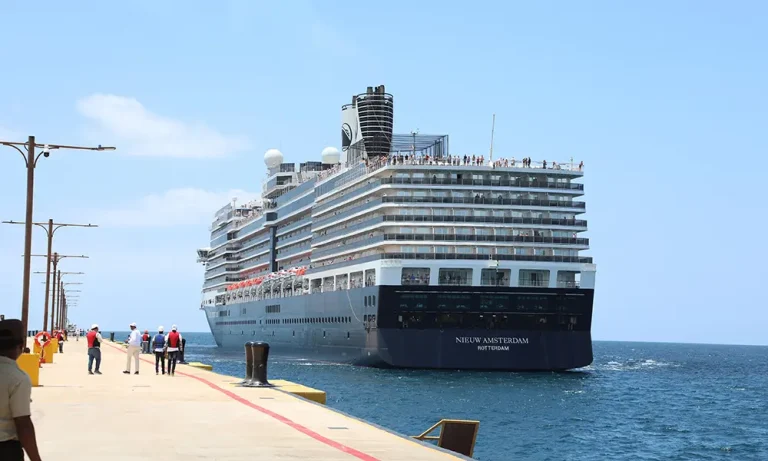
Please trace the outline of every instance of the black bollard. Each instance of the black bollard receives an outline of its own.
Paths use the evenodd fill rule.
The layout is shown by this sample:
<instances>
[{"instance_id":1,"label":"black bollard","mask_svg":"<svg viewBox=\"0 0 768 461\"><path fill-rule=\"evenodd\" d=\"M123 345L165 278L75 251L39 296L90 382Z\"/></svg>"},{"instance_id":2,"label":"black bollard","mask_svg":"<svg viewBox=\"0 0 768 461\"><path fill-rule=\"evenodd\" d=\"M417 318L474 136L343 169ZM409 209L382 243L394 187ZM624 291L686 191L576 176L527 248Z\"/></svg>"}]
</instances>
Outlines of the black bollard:
<instances>
[{"instance_id":1,"label":"black bollard","mask_svg":"<svg viewBox=\"0 0 768 461\"><path fill-rule=\"evenodd\" d=\"M181 342L181 348L179 352L179 363L181 364L185 364L187 363L184 358L185 351L186 347L186 338L182 337Z\"/></svg>"},{"instance_id":2,"label":"black bollard","mask_svg":"<svg viewBox=\"0 0 768 461\"><path fill-rule=\"evenodd\" d=\"M245 352L246 364L245 378L240 384L244 386L248 386L252 383L253 377L254 362L253 361L253 350L252 348L253 342L246 342L244 345Z\"/></svg>"},{"instance_id":3,"label":"black bollard","mask_svg":"<svg viewBox=\"0 0 768 461\"><path fill-rule=\"evenodd\" d=\"M113 342L114 342L115 333L113 332L111 332L110 335L110 341Z\"/></svg>"},{"instance_id":4,"label":"black bollard","mask_svg":"<svg viewBox=\"0 0 768 461\"><path fill-rule=\"evenodd\" d=\"M269 344L265 342L253 342L251 347L253 352L253 378L250 386L271 386L267 379L267 367L269 351Z\"/></svg>"}]
</instances>

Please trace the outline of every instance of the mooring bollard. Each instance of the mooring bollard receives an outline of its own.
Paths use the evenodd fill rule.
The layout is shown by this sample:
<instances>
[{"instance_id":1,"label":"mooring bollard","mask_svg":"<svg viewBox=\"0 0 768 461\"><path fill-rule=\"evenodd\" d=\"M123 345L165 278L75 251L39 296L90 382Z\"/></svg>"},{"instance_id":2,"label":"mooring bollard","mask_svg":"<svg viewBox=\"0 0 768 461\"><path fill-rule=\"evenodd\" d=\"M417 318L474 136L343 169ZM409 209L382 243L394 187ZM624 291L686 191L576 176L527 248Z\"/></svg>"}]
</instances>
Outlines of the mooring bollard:
<instances>
[{"instance_id":1,"label":"mooring bollard","mask_svg":"<svg viewBox=\"0 0 768 461\"><path fill-rule=\"evenodd\" d=\"M269 351L269 344L265 342L253 342L251 347L253 352L253 378L250 386L271 386L267 379L267 367Z\"/></svg>"},{"instance_id":2,"label":"mooring bollard","mask_svg":"<svg viewBox=\"0 0 768 461\"><path fill-rule=\"evenodd\" d=\"M253 372L254 368L253 353L252 345L255 343L251 342L246 342L244 346L245 350L246 364L246 375L244 380L239 384L246 386L250 385L253 379Z\"/></svg>"},{"instance_id":3,"label":"mooring bollard","mask_svg":"<svg viewBox=\"0 0 768 461\"><path fill-rule=\"evenodd\" d=\"M181 348L179 352L179 363L182 364L187 364L187 363L184 358L184 356L186 348L186 338L182 337L181 344Z\"/></svg>"}]
</instances>

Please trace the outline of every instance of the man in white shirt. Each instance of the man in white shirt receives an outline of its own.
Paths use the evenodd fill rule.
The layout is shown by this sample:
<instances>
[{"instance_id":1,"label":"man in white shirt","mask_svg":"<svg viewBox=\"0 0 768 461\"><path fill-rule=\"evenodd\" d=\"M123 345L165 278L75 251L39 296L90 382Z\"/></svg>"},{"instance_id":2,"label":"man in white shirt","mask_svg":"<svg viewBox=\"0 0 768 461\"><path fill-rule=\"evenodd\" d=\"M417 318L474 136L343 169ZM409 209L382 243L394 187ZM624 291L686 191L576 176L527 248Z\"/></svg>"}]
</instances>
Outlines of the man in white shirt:
<instances>
[{"instance_id":1,"label":"man in white shirt","mask_svg":"<svg viewBox=\"0 0 768 461\"><path fill-rule=\"evenodd\" d=\"M24 461L24 451L31 461L41 461L38 451L34 426L30 417L31 383L29 376L18 367L16 360L21 354L26 341L21 320L0 320L0 461Z\"/></svg>"},{"instance_id":2,"label":"man in white shirt","mask_svg":"<svg viewBox=\"0 0 768 461\"><path fill-rule=\"evenodd\" d=\"M139 375L139 363L140 359L139 356L141 349L142 338L140 333L137 328L135 323L131 323L130 326L131 332L127 342L128 346L127 350L126 367L124 374L130 374L130 370L131 358L134 357L135 367L135 374Z\"/></svg>"}]
</instances>

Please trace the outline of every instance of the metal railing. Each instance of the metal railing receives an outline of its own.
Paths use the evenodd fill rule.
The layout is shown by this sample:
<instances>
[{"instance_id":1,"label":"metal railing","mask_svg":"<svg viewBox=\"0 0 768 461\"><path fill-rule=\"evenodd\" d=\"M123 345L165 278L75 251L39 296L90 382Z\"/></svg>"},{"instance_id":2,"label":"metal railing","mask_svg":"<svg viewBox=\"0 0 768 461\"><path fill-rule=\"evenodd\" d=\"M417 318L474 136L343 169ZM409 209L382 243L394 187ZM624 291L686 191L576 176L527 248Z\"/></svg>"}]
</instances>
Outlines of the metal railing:
<instances>
[{"instance_id":1,"label":"metal railing","mask_svg":"<svg viewBox=\"0 0 768 461\"><path fill-rule=\"evenodd\" d=\"M382 197L383 203L410 203L451 204L490 205L542 206L547 207L560 207L585 209L586 205L585 202L575 201L533 199L510 199L486 197L433 197L427 196L425 197Z\"/></svg>"},{"instance_id":2,"label":"metal railing","mask_svg":"<svg viewBox=\"0 0 768 461\"><path fill-rule=\"evenodd\" d=\"M454 222L477 223L517 224L578 227L587 228L587 220L567 219L543 218L505 217L498 217L490 216L486 217L478 216L444 216L434 215L430 216L424 215L390 215L384 216L384 220L390 222Z\"/></svg>"},{"instance_id":3,"label":"metal railing","mask_svg":"<svg viewBox=\"0 0 768 461\"><path fill-rule=\"evenodd\" d=\"M380 178L380 184L427 185L452 185L473 186L496 187L513 187L530 188L553 189L584 191L584 185L579 183L564 183L544 181L533 181L521 179L511 180L472 179L422 178Z\"/></svg>"}]
</instances>

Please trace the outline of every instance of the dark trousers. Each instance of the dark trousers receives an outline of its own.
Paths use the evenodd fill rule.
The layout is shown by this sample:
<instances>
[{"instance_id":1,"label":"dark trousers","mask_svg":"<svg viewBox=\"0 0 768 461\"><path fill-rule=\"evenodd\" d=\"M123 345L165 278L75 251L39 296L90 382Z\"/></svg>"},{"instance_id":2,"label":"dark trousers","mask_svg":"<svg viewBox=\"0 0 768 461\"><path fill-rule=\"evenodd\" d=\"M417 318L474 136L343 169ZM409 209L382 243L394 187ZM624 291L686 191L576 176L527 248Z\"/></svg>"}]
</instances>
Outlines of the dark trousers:
<instances>
[{"instance_id":1,"label":"dark trousers","mask_svg":"<svg viewBox=\"0 0 768 461\"><path fill-rule=\"evenodd\" d=\"M22 447L19 441L15 440L10 440L8 441L0 442L0 460L7 461L24 461L24 455Z\"/></svg>"},{"instance_id":2,"label":"dark trousers","mask_svg":"<svg viewBox=\"0 0 768 461\"><path fill-rule=\"evenodd\" d=\"M168 371L170 374L174 374L178 357L178 351L169 351L168 354Z\"/></svg>"},{"instance_id":3,"label":"dark trousers","mask_svg":"<svg viewBox=\"0 0 768 461\"><path fill-rule=\"evenodd\" d=\"M59 341L58 344L59 349L59 353L63 353L63 341Z\"/></svg>"},{"instance_id":4,"label":"dark trousers","mask_svg":"<svg viewBox=\"0 0 768 461\"><path fill-rule=\"evenodd\" d=\"M156 364L155 369L156 367L156 372L157 374L160 370L159 365L162 364L162 373L165 374L166 370L164 353L162 352L155 351Z\"/></svg>"},{"instance_id":5,"label":"dark trousers","mask_svg":"<svg viewBox=\"0 0 768 461\"><path fill-rule=\"evenodd\" d=\"M99 348L88 348L88 371L91 371L94 360L95 360L95 371L100 371L101 356L101 352Z\"/></svg>"}]
</instances>

